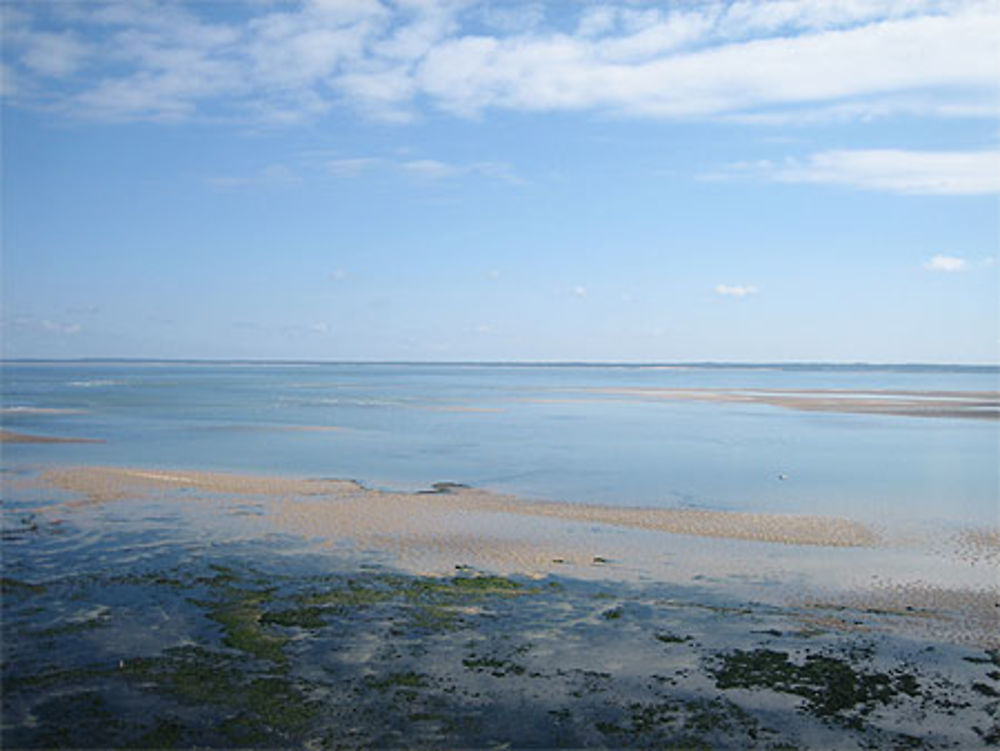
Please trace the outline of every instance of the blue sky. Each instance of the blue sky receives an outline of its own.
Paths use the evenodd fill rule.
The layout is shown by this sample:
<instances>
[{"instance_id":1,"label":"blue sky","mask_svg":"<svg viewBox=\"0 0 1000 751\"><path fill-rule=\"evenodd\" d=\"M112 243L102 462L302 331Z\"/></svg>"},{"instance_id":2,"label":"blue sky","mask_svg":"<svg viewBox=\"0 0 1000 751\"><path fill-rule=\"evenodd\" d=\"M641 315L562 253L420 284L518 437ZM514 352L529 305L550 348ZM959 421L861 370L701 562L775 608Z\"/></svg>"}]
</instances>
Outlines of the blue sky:
<instances>
[{"instance_id":1,"label":"blue sky","mask_svg":"<svg viewBox=\"0 0 1000 751\"><path fill-rule=\"evenodd\" d=\"M345 360L893 361L999 362L998 253L1000 11L994 2L922 0L481 3L461 0L320 0L301 2L3 3L3 351L5 357L295 358Z\"/></svg>"}]
</instances>

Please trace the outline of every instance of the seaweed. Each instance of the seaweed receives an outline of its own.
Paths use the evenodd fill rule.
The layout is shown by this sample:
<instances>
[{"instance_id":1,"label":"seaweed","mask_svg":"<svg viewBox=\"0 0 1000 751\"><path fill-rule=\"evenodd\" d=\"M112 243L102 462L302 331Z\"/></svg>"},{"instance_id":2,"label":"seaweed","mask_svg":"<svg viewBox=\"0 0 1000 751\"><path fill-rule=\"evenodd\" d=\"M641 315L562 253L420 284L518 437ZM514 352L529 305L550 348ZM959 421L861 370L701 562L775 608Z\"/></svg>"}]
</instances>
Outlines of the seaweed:
<instances>
[{"instance_id":1,"label":"seaweed","mask_svg":"<svg viewBox=\"0 0 1000 751\"><path fill-rule=\"evenodd\" d=\"M822 655L808 655L802 664L791 662L787 653L765 649L759 649L752 651L737 650L721 656L720 664L710 669L719 689L745 688L764 688L805 698L809 709L819 717L833 717L860 706L865 713L875 704L887 704L901 691L910 693L916 690L915 681L912 676L906 675L894 681L888 674L857 672L846 660Z\"/></svg>"}]
</instances>

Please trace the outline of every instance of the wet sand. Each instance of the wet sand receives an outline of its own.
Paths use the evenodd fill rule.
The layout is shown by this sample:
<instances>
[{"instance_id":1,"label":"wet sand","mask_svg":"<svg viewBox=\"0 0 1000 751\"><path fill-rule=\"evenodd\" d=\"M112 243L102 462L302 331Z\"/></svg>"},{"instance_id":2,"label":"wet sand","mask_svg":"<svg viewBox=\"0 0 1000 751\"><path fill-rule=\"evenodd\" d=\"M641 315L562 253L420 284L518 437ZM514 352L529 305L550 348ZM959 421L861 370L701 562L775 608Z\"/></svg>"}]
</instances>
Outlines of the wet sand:
<instances>
[{"instance_id":1,"label":"wet sand","mask_svg":"<svg viewBox=\"0 0 1000 751\"><path fill-rule=\"evenodd\" d=\"M14 747L605 748L978 748L1000 741L995 701L1000 694L1000 589L995 575L1000 529L930 530L926 539L836 518L543 503L444 483L417 494L373 490L351 480L216 473L173 468L21 467L2 474L6 498L4 537L4 746Z\"/></svg>"},{"instance_id":2,"label":"wet sand","mask_svg":"<svg viewBox=\"0 0 1000 751\"><path fill-rule=\"evenodd\" d=\"M446 576L459 564L503 574L541 578L554 575L596 581L667 582L706 587L728 597L748 597L780 606L809 605L811 617L839 623L843 608L856 607L892 615L881 627L904 633L930 633L953 642L1000 646L1000 594L995 565L1000 558L1000 532L993 528L930 529L921 537L872 528L856 521L834 517L727 512L703 510L626 508L536 501L443 483L421 493L376 491L352 480L231 474L212 472L109 467L58 467L24 478L7 478L12 490L55 489L66 495L62 502L39 509L51 517L111 504L152 501L198 506L190 514L221 513L226 531L251 541L277 534L292 535L322 550L375 562L417 575Z\"/></svg>"},{"instance_id":3,"label":"wet sand","mask_svg":"<svg viewBox=\"0 0 1000 751\"><path fill-rule=\"evenodd\" d=\"M551 502L537 502L456 485L440 484L433 492L397 493L369 489L353 481L256 476L187 471L173 472L107 467L79 467L49 470L42 475L42 480L62 489L84 495L91 503L116 500L142 489L186 489L218 493L234 493L278 497L299 496L294 508L282 508L281 514L286 523L319 531L336 530L338 534L354 537L374 534L402 536L452 528L447 517L475 514L503 514L524 517L546 517L565 521L635 528L695 536L817 546L854 547L874 545L879 535L859 522L832 517L677 509L630 508Z\"/></svg>"}]
</instances>

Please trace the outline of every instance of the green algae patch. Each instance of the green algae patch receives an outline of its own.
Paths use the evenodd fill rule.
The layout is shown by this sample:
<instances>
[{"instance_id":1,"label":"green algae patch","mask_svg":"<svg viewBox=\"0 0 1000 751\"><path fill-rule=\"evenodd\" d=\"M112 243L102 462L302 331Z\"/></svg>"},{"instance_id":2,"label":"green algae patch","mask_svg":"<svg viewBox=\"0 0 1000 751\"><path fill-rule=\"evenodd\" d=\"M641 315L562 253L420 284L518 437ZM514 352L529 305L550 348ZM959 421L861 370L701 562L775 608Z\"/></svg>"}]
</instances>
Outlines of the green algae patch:
<instances>
[{"instance_id":1,"label":"green algae patch","mask_svg":"<svg viewBox=\"0 0 1000 751\"><path fill-rule=\"evenodd\" d=\"M44 594L47 590L46 585L28 583L13 578L5 577L0 577L0 592L4 596L26 597Z\"/></svg>"},{"instance_id":2,"label":"green algae patch","mask_svg":"<svg viewBox=\"0 0 1000 751\"><path fill-rule=\"evenodd\" d=\"M504 577L485 575L468 577L464 576L454 577L451 581L452 585L460 591L488 593L492 594L515 591L522 589L522 585L517 581Z\"/></svg>"},{"instance_id":3,"label":"green algae patch","mask_svg":"<svg viewBox=\"0 0 1000 751\"><path fill-rule=\"evenodd\" d=\"M227 711L230 716L222 726L226 736L241 744L255 745L280 738L286 740L305 731L317 713L315 705L307 700L292 681L282 676L266 675L253 677L246 674L241 659L196 646L169 649L161 657L134 661L123 668L126 676L136 680L145 689L167 694L186 704L215 706Z\"/></svg>"},{"instance_id":4,"label":"green algae patch","mask_svg":"<svg viewBox=\"0 0 1000 751\"><path fill-rule=\"evenodd\" d=\"M902 691L911 695L918 689L911 675L894 680L889 674L858 672L846 660L820 655L808 655L802 664L792 663L787 653L766 649L752 651L737 650L721 656L719 664L710 671L715 678L717 687L721 689L741 688L746 689L764 688L782 693L794 694L805 698L810 711L821 717L837 716L860 706L862 713L867 713L877 704L887 704Z\"/></svg>"},{"instance_id":5,"label":"green algae patch","mask_svg":"<svg viewBox=\"0 0 1000 751\"><path fill-rule=\"evenodd\" d=\"M267 625L275 625L287 627L294 627L308 629L318 629L327 625L324 616L325 610L320 607L313 606L261 613L260 623Z\"/></svg>"},{"instance_id":6,"label":"green algae patch","mask_svg":"<svg viewBox=\"0 0 1000 751\"><path fill-rule=\"evenodd\" d=\"M96 666L42 671L34 674L11 676L4 676L4 690L8 692L21 691L32 689L43 689L53 687L65 688L88 683L96 679L112 675L114 671L110 667Z\"/></svg>"},{"instance_id":7,"label":"green algae patch","mask_svg":"<svg viewBox=\"0 0 1000 751\"><path fill-rule=\"evenodd\" d=\"M143 685L161 690L189 703L216 703L225 697L232 696L241 674L231 657L197 646L171 648L159 657L130 661L125 664L124 670L125 676L140 679Z\"/></svg>"},{"instance_id":8,"label":"green algae patch","mask_svg":"<svg viewBox=\"0 0 1000 751\"><path fill-rule=\"evenodd\" d=\"M75 635L107 626L111 619L110 611L105 609L93 617L71 620L41 629L34 632L39 636L48 638L60 636Z\"/></svg>"},{"instance_id":9,"label":"green algae patch","mask_svg":"<svg viewBox=\"0 0 1000 751\"><path fill-rule=\"evenodd\" d=\"M690 636L681 636L668 632L659 632L654 634L654 638L663 643L673 644L677 644L690 642L694 639Z\"/></svg>"},{"instance_id":10,"label":"green algae patch","mask_svg":"<svg viewBox=\"0 0 1000 751\"><path fill-rule=\"evenodd\" d=\"M413 607L406 622L410 628L420 631L458 631L466 624L457 610L452 606L433 604L420 604Z\"/></svg>"},{"instance_id":11,"label":"green algae patch","mask_svg":"<svg viewBox=\"0 0 1000 751\"><path fill-rule=\"evenodd\" d=\"M650 747L669 749L711 749L717 747L719 736L745 738L754 746L761 735L773 733L762 729L756 719L736 705L722 697L713 699L667 700L656 702L634 702L625 707L625 717L616 723L608 720L595 722L595 729L618 745Z\"/></svg>"},{"instance_id":12,"label":"green algae patch","mask_svg":"<svg viewBox=\"0 0 1000 751\"><path fill-rule=\"evenodd\" d=\"M525 667L509 660L486 656L487 657L478 657L472 656L462 660L462 664L467 669L474 672L488 672L495 677L504 677L510 675L521 675L525 673Z\"/></svg>"},{"instance_id":13,"label":"green algae patch","mask_svg":"<svg viewBox=\"0 0 1000 751\"><path fill-rule=\"evenodd\" d=\"M37 745L42 748L75 748L87 743L87 740L118 730L123 724L110 710L103 696L95 691L88 690L72 693L60 694L49 699L40 705L36 711L38 723L42 730L37 739Z\"/></svg>"},{"instance_id":14,"label":"green algae patch","mask_svg":"<svg viewBox=\"0 0 1000 751\"><path fill-rule=\"evenodd\" d=\"M288 637L270 632L265 628L264 617L266 612L262 606L274 596L275 589L250 590L229 586L234 579L226 572L212 579L212 583L220 583L221 595L217 601L193 601L207 609L206 615L223 628L223 645L248 653L260 659L268 660L279 665L283 665L287 662L282 648L290 641Z\"/></svg>"},{"instance_id":15,"label":"green algae patch","mask_svg":"<svg viewBox=\"0 0 1000 751\"><path fill-rule=\"evenodd\" d=\"M392 673L380 679L375 678L370 676L366 681L367 685L373 689L380 691L384 691L399 688L425 688L428 684L428 676L411 671Z\"/></svg>"},{"instance_id":16,"label":"green algae patch","mask_svg":"<svg viewBox=\"0 0 1000 751\"><path fill-rule=\"evenodd\" d=\"M337 579L330 588L298 594L295 599L301 609L268 613L261 618L264 624L292 625L308 628L320 628L326 624L324 612L328 610L338 616L349 616L353 610L373 607L384 603L397 607L404 606L404 616L400 623L411 629L423 632L456 631L469 624L463 616L463 609L492 599L544 593L544 588L524 586L521 582L501 576L463 573L453 577L414 577L391 574L378 574L363 578Z\"/></svg>"},{"instance_id":17,"label":"green algae patch","mask_svg":"<svg viewBox=\"0 0 1000 751\"><path fill-rule=\"evenodd\" d=\"M400 594L390 586L396 582L381 578L365 584L352 580L347 581L346 585L324 591L301 595L296 599L299 603L305 606L355 608L369 606L392 599Z\"/></svg>"},{"instance_id":18,"label":"green algae patch","mask_svg":"<svg viewBox=\"0 0 1000 751\"><path fill-rule=\"evenodd\" d=\"M176 718L170 717L159 717L154 720L154 725L139 736L135 743L136 748L152 749L179 748L191 746L192 744L186 742L187 732L186 726Z\"/></svg>"}]
</instances>

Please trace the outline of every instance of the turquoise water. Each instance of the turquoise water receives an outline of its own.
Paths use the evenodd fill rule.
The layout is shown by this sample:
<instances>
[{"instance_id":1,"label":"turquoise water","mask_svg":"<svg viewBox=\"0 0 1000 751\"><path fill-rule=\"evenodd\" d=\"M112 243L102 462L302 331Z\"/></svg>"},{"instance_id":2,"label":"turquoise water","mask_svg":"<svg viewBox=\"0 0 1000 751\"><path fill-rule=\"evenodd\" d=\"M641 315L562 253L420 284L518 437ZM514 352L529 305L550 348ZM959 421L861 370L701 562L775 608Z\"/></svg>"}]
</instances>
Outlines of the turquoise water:
<instances>
[{"instance_id":1,"label":"turquoise water","mask_svg":"<svg viewBox=\"0 0 1000 751\"><path fill-rule=\"evenodd\" d=\"M999 377L996 368L899 366L895 368L778 366L685 367L330 364L131 363L6 363L3 368L3 424L8 430L44 435L101 439L101 443L3 445L4 466L58 462L171 467L354 478L374 487L418 489L439 481L459 482L535 497L626 505L824 513L871 521L916 520L982 524L998 521L998 425L996 421L806 412L765 405L600 399L585 389L641 387L676 388L707 387L801 389L997 390Z\"/></svg>"}]
</instances>

